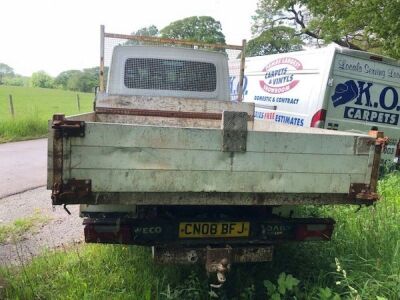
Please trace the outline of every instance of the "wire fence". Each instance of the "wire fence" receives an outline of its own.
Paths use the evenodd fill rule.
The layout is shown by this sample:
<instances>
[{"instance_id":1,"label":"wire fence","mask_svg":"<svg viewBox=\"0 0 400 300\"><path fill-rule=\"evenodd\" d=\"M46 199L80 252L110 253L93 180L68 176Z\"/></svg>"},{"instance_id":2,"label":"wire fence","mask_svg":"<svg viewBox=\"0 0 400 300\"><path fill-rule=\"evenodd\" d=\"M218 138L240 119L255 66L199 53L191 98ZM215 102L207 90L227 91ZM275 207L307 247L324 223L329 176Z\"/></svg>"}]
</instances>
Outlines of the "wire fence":
<instances>
[{"instance_id":1,"label":"wire fence","mask_svg":"<svg viewBox=\"0 0 400 300\"><path fill-rule=\"evenodd\" d=\"M32 102L33 101L29 102L30 106L27 109L26 97L22 97L16 99L12 94L8 94L8 95L5 102L8 103L3 107L6 111L6 106L9 114L13 120L18 116L18 113L24 115L28 114L26 112L30 110L32 107ZM69 107L74 109L75 110L79 113L81 112L81 99L79 94L77 92L76 97L71 97L71 103L75 101L76 105L76 106L70 104ZM24 108L22 114L15 106L15 102L17 99L17 105L22 106ZM1 115L5 116L7 114L5 112L4 113L3 111ZM4 99L0 99L1 102ZM33 106L33 107L37 107L38 106ZM0 120L1 122L1 117Z\"/></svg>"},{"instance_id":2,"label":"wire fence","mask_svg":"<svg viewBox=\"0 0 400 300\"><path fill-rule=\"evenodd\" d=\"M131 58L126 61L124 74L128 81L124 84L133 88L142 88L145 84L149 88L186 91L207 91L213 87L213 68L209 64L190 61L183 57L178 59L165 60L161 61L156 58L148 59ZM241 101L243 88L244 58L244 53L246 42L244 39L241 45L213 44L184 40L180 40L146 36L139 36L122 34L110 33L105 32L105 28L102 24L100 39L101 43L100 48L100 92L105 92L105 87L106 75L111 63L112 57L114 51L123 51L124 46L136 45L166 47L170 49L173 48L197 49L224 53L229 60L237 60L237 65L230 69L229 77L237 80L237 88L235 85L235 98L231 100Z\"/></svg>"}]
</instances>

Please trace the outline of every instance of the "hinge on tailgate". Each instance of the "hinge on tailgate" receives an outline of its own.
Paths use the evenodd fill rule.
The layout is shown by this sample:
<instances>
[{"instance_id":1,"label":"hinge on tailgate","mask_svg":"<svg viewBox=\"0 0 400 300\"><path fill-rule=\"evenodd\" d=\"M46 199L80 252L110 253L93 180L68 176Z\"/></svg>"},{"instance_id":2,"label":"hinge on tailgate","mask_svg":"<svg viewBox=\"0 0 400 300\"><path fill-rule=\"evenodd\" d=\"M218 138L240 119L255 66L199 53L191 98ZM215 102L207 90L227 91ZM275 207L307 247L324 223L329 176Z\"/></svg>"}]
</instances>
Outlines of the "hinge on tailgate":
<instances>
[{"instance_id":1,"label":"hinge on tailgate","mask_svg":"<svg viewBox=\"0 0 400 300\"><path fill-rule=\"evenodd\" d=\"M246 112L228 111L223 111L222 124L222 132L223 136L222 147L222 151L227 152L245 152L247 143L247 129L248 115Z\"/></svg>"},{"instance_id":2,"label":"hinge on tailgate","mask_svg":"<svg viewBox=\"0 0 400 300\"><path fill-rule=\"evenodd\" d=\"M85 135L85 123L84 121L74 120L69 120L65 119L65 115L61 114L54 114L53 117L52 128L56 130L58 133L60 137L84 137Z\"/></svg>"},{"instance_id":3,"label":"hinge on tailgate","mask_svg":"<svg viewBox=\"0 0 400 300\"><path fill-rule=\"evenodd\" d=\"M91 180L86 180L68 179L70 180L65 180L61 183L54 183L51 197L54 205L58 205L63 204L67 201L71 202L78 203L77 200L89 196L91 193Z\"/></svg>"},{"instance_id":4,"label":"hinge on tailgate","mask_svg":"<svg viewBox=\"0 0 400 300\"><path fill-rule=\"evenodd\" d=\"M376 139L367 143L366 142L366 146L375 144L374 156L373 157L371 171L370 184L358 183L351 183L348 196L351 199L370 200L371 204L375 201L379 199L379 195L376 193L377 189L377 184L379 175L379 171L380 161L382 151L387 144L388 138L384 136L383 132L375 130L370 130L368 135ZM362 143L360 147L363 147Z\"/></svg>"},{"instance_id":5,"label":"hinge on tailgate","mask_svg":"<svg viewBox=\"0 0 400 300\"><path fill-rule=\"evenodd\" d=\"M369 200L374 201L378 200L379 197L377 193L371 191L370 185L369 184L359 183L352 183L350 186L349 194L349 198L354 199Z\"/></svg>"},{"instance_id":6,"label":"hinge on tailgate","mask_svg":"<svg viewBox=\"0 0 400 300\"><path fill-rule=\"evenodd\" d=\"M381 146L383 150L386 146L388 142L389 138L384 136L384 134L382 131L370 130L368 133L368 135L376 139L375 141L375 145L380 146Z\"/></svg>"}]
</instances>

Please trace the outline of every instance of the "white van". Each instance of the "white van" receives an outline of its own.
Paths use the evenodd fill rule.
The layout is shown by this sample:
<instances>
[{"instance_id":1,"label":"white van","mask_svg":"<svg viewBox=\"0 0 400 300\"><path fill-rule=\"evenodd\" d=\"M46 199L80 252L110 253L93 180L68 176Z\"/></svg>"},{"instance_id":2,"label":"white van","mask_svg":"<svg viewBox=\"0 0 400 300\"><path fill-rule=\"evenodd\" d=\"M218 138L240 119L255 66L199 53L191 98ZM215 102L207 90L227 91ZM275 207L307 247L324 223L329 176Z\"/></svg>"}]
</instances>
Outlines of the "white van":
<instances>
[{"instance_id":1,"label":"white van","mask_svg":"<svg viewBox=\"0 0 400 300\"><path fill-rule=\"evenodd\" d=\"M390 139L383 158L392 160L399 142L400 134L400 64L396 60L365 52L347 49L333 44L326 47L318 49L246 58L245 69L243 101L256 103L256 118L274 122L306 127L316 127L346 131L367 132L373 128L384 132ZM239 64L239 60L230 60L230 84L232 101L237 99Z\"/></svg>"}]
</instances>

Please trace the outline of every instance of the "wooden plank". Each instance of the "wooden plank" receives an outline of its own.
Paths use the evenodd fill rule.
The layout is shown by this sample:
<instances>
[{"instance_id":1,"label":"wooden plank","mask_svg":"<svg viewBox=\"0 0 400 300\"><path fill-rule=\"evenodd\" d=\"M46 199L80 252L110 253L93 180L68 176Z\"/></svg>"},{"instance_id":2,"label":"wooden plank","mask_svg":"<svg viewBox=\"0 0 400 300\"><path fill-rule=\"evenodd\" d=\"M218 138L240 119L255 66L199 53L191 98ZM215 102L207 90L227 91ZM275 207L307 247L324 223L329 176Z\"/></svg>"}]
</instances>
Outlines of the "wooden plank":
<instances>
[{"instance_id":1,"label":"wooden plank","mask_svg":"<svg viewBox=\"0 0 400 300\"><path fill-rule=\"evenodd\" d=\"M69 116L65 119L70 120L76 120L88 122L95 122L95 112L88 112L90 113L85 113Z\"/></svg>"},{"instance_id":2,"label":"wooden plank","mask_svg":"<svg viewBox=\"0 0 400 300\"><path fill-rule=\"evenodd\" d=\"M230 153L219 151L181 150L171 149L137 148L115 147L98 147L72 146L72 152L71 165L73 169L105 169L128 170L134 173L137 169L146 170L224 170L229 171L231 168L231 160Z\"/></svg>"},{"instance_id":3,"label":"wooden plank","mask_svg":"<svg viewBox=\"0 0 400 300\"><path fill-rule=\"evenodd\" d=\"M71 162L72 162L71 157L71 148L72 150L71 140L70 138L66 139L64 137L63 142L63 179L66 178L71 178L72 167Z\"/></svg>"},{"instance_id":4,"label":"wooden plank","mask_svg":"<svg viewBox=\"0 0 400 300\"><path fill-rule=\"evenodd\" d=\"M295 133L312 134L316 134L332 136L343 136L362 137L369 138L370 140L374 140L366 134L359 133L353 132L342 131L322 129L323 128L303 127L290 125L273 122L263 120L259 120L255 119L254 121L253 130L256 131L279 132Z\"/></svg>"},{"instance_id":5,"label":"wooden plank","mask_svg":"<svg viewBox=\"0 0 400 300\"><path fill-rule=\"evenodd\" d=\"M370 183L372 174L372 172L374 165L372 164L374 164L375 146L371 146L368 160L368 167L365 176L365 182L366 182Z\"/></svg>"},{"instance_id":6,"label":"wooden plank","mask_svg":"<svg viewBox=\"0 0 400 300\"><path fill-rule=\"evenodd\" d=\"M122 147L97 147L73 146L71 150L71 160L70 164L73 169L105 169L128 170L132 172L136 170L161 170L208 171L259 172L275 172L286 173L293 172L316 173L324 173L329 172L333 174L363 174L367 173L368 157L364 156L342 155L327 155L294 153L233 153L217 151L209 151L178 149L130 148Z\"/></svg>"},{"instance_id":7,"label":"wooden plank","mask_svg":"<svg viewBox=\"0 0 400 300\"><path fill-rule=\"evenodd\" d=\"M47 189L51 189L53 186L53 129L51 128L52 124L52 121L48 121L48 136L47 155Z\"/></svg>"},{"instance_id":8,"label":"wooden plank","mask_svg":"<svg viewBox=\"0 0 400 300\"><path fill-rule=\"evenodd\" d=\"M312 135L303 133L283 132L248 132L247 151L252 152L275 153L293 153L316 154L326 154L349 155L354 155L354 144L355 142L354 137L330 136L324 135Z\"/></svg>"},{"instance_id":9,"label":"wooden plank","mask_svg":"<svg viewBox=\"0 0 400 300\"><path fill-rule=\"evenodd\" d=\"M120 115L101 114L96 114L96 122L113 123L128 124L147 125L166 126L194 128L220 128L221 124L221 120L202 119L182 118L157 117L149 116Z\"/></svg>"},{"instance_id":10,"label":"wooden plank","mask_svg":"<svg viewBox=\"0 0 400 300\"><path fill-rule=\"evenodd\" d=\"M225 110L247 112L251 119L254 117L254 103L247 103L227 101L221 101L198 99L178 98L174 97L158 96L148 97L150 96L110 96L108 95L103 98L99 97L96 101L96 107L112 108L125 108L130 109L151 110L172 111L191 112L214 113L221 113Z\"/></svg>"},{"instance_id":11,"label":"wooden plank","mask_svg":"<svg viewBox=\"0 0 400 300\"><path fill-rule=\"evenodd\" d=\"M91 197L78 200L78 203L97 204L110 204L114 205L118 204L129 205L218 205L301 205L309 204L311 205L344 204L370 204L374 201L350 198L347 193L340 194L320 193L224 193L210 192L212 193L194 193L190 192L182 193L173 193L131 192L124 193L93 193ZM75 198L68 203L72 204L77 203Z\"/></svg>"},{"instance_id":12,"label":"wooden plank","mask_svg":"<svg viewBox=\"0 0 400 300\"><path fill-rule=\"evenodd\" d=\"M86 123L85 138L71 138L73 145L99 146L103 147L107 146L126 147L145 147L149 148L186 149L207 150L211 149L215 150L219 149L222 142L222 136L219 130L207 130L195 128L182 128L132 125L124 124Z\"/></svg>"},{"instance_id":13,"label":"wooden plank","mask_svg":"<svg viewBox=\"0 0 400 300\"><path fill-rule=\"evenodd\" d=\"M171 118L194 119L201 119L222 120L222 113L195 112L179 111L152 110L135 109L127 108L121 108L113 107L109 108L105 107L96 107L96 114L98 115L102 114L113 115L131 115L140 116L163 117Z\"/></svg>"},{"instance_id":14,"label":"wooden plank","mask_svg":"<svg viewBox=\"0 0 400 300\"><path fill-rule=\"evenodd\" d=\"M113 170L71 169L71 178L82 179L92 179L92 192L212 192L269 193L348 193L351 181L361 183L365 180L364 175L355 174L351 175L345 174L325 174L246 172L212 171L171 171L149 170L137 170L130 172L123 170Z\"/></svg>"},{"instance_id":15,"label":"wooden plank","mask_svg":"<svg viewBox=\"0 0 400 300\"><path fill-rule=\"evenodd\" d=\"M232 171L274 172L283 173L290 173L294 172L301 173L320 173L343 174L364 174L367 172L368 156L340 155L328 154L330 155L295 153L235 153L233 157Z\"/></svg>"},{"instance_id":16,"label":"wooden plank","mask_svg":"<svg viewBox=\"0 0 400 300\"><path fill-rule=\"evenodd\" d=\"M194 128L182 128L132 125L120 124L93 123L87 122L86 128L85 138L71 138L72 145L98 146L135 147L175 149L209 150L220 151L222 143L222 135L221 130L214 129ZM247 152L278 153L297 153L320 154L351 155L355 154L356 137L350 136L343 136L316 134L311 135L309 134L285 132L258 132L248 131Z\"/></svg>"}]
</instances>

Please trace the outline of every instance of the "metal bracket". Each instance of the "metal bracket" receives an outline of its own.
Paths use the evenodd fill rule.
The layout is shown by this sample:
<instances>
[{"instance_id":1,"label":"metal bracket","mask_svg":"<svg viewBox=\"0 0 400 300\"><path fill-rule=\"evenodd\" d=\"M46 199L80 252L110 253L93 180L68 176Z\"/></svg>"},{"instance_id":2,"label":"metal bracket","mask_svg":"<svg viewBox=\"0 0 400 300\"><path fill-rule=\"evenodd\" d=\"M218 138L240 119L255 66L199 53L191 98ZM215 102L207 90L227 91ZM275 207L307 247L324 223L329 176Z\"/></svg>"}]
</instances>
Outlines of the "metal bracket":
<instances>
[{"instance_id":1,"label":"metal bracket","mask_svg":"<svg viewBox=\"0 0 400 300\"><path fill-rule=\"evenodd\" d=\"M382 153L386 146L388 141L388 137L385 137L383 132L374 130L370 130L368 134L376 139L375 141L375 145L374 156L372 161L372 165L370 183L370 191L376 193L379 176L379 173L381 158Z\"/></svg>"},{"instance_id":2,"label":"metal bracket","mask_svg":"<svg viewBox=\"0 0 400 300\"><path fill-rule=\"evenodd\" d=\"M58 137L84 137L85 135L85 123L84 121L72 120L67 120L64 115L55 114L53 117L52 128L56 130L57 133L58 131Z\"/></svg>"},{"instance_id":3,"label":"metal bracket","mask_svg":"<svg viewBox=\"0 0 400 300\"><path fill-rule=\"evenodd\" d=\"M368 135L376 139L375 144L375 145L380 146L381 146L383 150L386 146L387 146L389 138L384 136L384 134L382 131L370 130L368 133Z\"/></svg>"},{"instance_id":4,"label":"metal bracket","mask_svg":"<svg viewBox=\"0 0 400 300\"><path fill-rule=\"evenodd\" d=\"M157 263L166 264L184 264L205 263L205 267L208 274L216 273L218 282L218 284L212 284L211 286L219 289L226 280L226 275L231 268L231 264L235 263L256 262L264 262L272 260L273 252L273 245L255 245L243 247L232 247L228 245L224 247L213 248L209 246L205 248L201 247L189 248L157 246L153 246L153 258Z\"/></svg>"},{"instance_id":5,"label":"metal bracket","mask_svg":"<svg viewBox=\"0 0 400 300\"><path fill-rule=\"evenodd\" d=\"M245 152L247 143L247 129L248 115L246 112L228 111L224 111L222 117L222 132L223 136L222 145L222 151L227 152Z\"/></svg>"},{"instance_id":6,"label":"metal bracket","mask_svg":"<svg viewBox=\"0 0 400 300\"><path fill-rule=\"evenodd\" d=\"M91 193L91 180L82 180L71 179L65 180L62 184L56 183L54 184L51 197L52 199L53 205L58 205L63 204L65 200L71 200L75 201L78 199L89 196Z\"/></svg>"},{"instance_id":7,"label":"metal bracket","mask_svg":"<svg viewBox=\"0 0 400 300\"><path fill-rule=\"evenodd\" d=\"M350 186L349 194L349 198L354 199L358 199L376 201L379 197L377 193L373 192L370 190L370 186L369 184L357 183L352 183Z\"/></svg>"},{"instance_id":8,"label":"metal bracket","mask_svg":"<svg viewBox=\"0 0 400 300\"><path fill-rule=\"evenodd\" d=\"M218 282L222 285L226 280L226 273L230 270L231 266L232 258L232 249L229 245L224 248L215 248L207 247L206 254L206 267L207 273L216 273Z\"/></svg>"}]
</instances>

